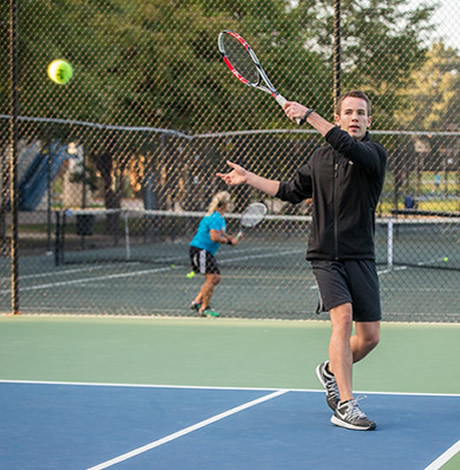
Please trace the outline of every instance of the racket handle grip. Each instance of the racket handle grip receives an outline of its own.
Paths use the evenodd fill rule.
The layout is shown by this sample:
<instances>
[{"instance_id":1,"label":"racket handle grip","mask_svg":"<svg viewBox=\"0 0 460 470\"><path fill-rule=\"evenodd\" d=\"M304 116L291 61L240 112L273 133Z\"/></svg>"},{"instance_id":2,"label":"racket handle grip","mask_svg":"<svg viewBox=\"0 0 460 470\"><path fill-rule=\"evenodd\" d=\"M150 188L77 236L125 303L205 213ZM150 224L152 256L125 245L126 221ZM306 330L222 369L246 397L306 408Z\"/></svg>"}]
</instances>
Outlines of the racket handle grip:
<instances>
[{"instance_id":1,"label":"racket handle grip","mask_svg":"<svg viewBox=\"0 0 460 470\"><path fill-rule=\"evenodd\" d=\"M287 102L286 98L280 94L278 94L275 98L279 105L284 109L284 106ZM301 124L301 118L295 118L296 123L299 125Z\"/></svg>"},{"instance_id":2,"label":"racket handle grip","mask_svg":"<svg viewBox=\"0 0 460 470\"><path fill-rule=\"evenodd\" d=\"M236 237L238 240L241 238L243 232L242 231L241 229L237 234Z\"/></svg>"},{"instance_id":3,"label":"racket handle grip","mask_svg":"<svg viewBox=\"0 0 460 470\"><path fill-rule=\"evenodd\" d=\"M284 106L287 102L286 98L285 98L280 94L278 94L275 98L279 105L283 108L284 108Z\"/></svg>"}]
</instances>

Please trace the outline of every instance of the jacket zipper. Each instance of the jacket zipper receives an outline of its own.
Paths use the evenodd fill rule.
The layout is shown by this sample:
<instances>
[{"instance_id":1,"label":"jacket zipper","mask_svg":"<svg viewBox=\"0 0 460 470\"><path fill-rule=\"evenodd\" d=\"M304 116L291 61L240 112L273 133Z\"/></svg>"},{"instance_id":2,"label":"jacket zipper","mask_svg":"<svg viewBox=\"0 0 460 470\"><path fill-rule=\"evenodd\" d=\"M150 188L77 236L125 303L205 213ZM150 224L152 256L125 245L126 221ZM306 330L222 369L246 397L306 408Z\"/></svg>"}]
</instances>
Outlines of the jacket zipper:
<instances>
[{"instance_id":1,"label":"jacket zipper","mask_svg":"<svg viewBox=\"0 0 460 470\"><path fill-rule=\"evenodd\" d=\"M333 190L333 194L334 216L334 249L335 251L334 256L337 261L338 259L338 206L337 195L338 173L338 162L334 159L334 167Z\"/></svg>"}]
</instances>

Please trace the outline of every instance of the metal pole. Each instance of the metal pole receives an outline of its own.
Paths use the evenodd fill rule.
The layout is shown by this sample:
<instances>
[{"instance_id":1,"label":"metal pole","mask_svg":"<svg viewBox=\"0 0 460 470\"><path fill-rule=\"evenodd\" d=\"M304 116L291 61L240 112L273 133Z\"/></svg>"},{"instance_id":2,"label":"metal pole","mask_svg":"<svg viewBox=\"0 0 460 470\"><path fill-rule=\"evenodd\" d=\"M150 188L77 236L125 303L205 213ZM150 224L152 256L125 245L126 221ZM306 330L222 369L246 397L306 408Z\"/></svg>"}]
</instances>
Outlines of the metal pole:
<instances>
[{"instance_id":1,"label":"metal pole","mask_svg":"<svg viewBox=\"0 0 460 470\"><path fill-rule=\"evenodd\" d=\"M335 0L334 9L334 40L333 57L334 79L334 114L337 105L337 101L341 93L341 26L340 22L341 10L341 0Z\"/></svg>"},{"instance_id":2,"label":"metal pole","mask_svg":"<svg viewBox=\"0 0 460 470\"><path fill-rule=\"evenodd\" d=\"M392 267L393 263L393 220L391 217L388 221L387 234L387 265Z\"/></svg>"},{"instance_id":3,"label":"metal pole","mask_svg":"<svg viewBox=\"0 0 460 470\"><path fill-rule=\"evenodd\" d=\"M51 149L49 149L47 157L47 255L52 255L51 240L52 210L51 177L51 161L52 157L51 153Z\"/></svg>"},{"instance_id":4,"label":"metal pole","mask_svg":"<svg viewBox=\"0 0 460 470\"><path fill-rule=\"evenodd\" d=\"M10 137L10 177L11 225L11 303L13 315L19 314L19 296L18 247L18 173L17 164L18 158L17 151L18 129L18 119L17 74L17 0L10 0L10 83L11 87L10 92L10 119L9 123Z\"/></svg>"},{"instance_id":5,"label":"metal pole","mask_svg":"<svg viewBox=\"0 0 460 470\"><path fill-rule=\"evenodd\" d=\"M61 261L61 214L59 210L55 210L55 221L56 219L55 226L55 266L59 266Z\"/></svg>"},{"instance_id":6,"label":"metal pole","mask_svg":"<svg viewBox=\"0 0 460 470\"><path fill-rule=\"evenodd\" d=\"M86 209L86 202L87 198L86 193L86 153L83 153L82 158L82 172L83 176L82 181L82 190L81 205L82 209ZM86 234L82 233L80 243L82 249L86 248L85 247L85 235ZM86 221L85 221L84 225L91 224L90 220L91 216L88 216ZM81 218L85 218L84 214Z\"/></svg>"},{"instance_id":7,"label":"metal pole","mask_svg":"<svg viewBox=\"0 0 460 470\"><path fill-rule=\"evenodd\" d=\"M85 209L87 205L87 187L86 178L87 174L86 157L86 153L83 153L83 150L81 155L82 161L82 171L83 175L82 184L82 196L81 205L82 209ZM81 146L80 149L82 148Z\"/></svg>"},{"instance_id":8,"label":"metal pole","mask_svg":"<svg viewBox=\"0 0 460 470\"><path fill-rule=\"evenodd\" d=\"M457 166L456 164L457 172L457 176L458 174L457 181L457 185L456 194L458 198L458 206L457 210L460 211L460 151L456 150L455 151L456 156L457 160Z\"/></svg>"}]
</instances>

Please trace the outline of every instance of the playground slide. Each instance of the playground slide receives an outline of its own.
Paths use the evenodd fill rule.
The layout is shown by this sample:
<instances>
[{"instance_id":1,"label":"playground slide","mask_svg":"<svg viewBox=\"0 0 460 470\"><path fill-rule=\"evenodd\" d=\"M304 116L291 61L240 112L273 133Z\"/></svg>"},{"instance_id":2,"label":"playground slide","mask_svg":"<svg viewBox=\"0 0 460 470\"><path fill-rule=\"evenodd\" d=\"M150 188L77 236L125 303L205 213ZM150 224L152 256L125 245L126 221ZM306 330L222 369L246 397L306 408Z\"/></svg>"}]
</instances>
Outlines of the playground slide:
<instances>
[{"instance_id":1,"label":"playground slide","mask_svg":"<svg viewBox=\"0 0 460 470\"><path fill-rule=\"evenodd\" d=\"M63 145L58 142L53 142L50 146L48 154L41 150L35 153L37 154L31 158L29 153L28 160L31 160L23 174L20 178L18 186L19 190L19 210L24 211L34 211L47 191L48 185L48 180L53 181L62 165L67 159L76 157L67 152L67 145Z\"/></svg>"}]
</instances>

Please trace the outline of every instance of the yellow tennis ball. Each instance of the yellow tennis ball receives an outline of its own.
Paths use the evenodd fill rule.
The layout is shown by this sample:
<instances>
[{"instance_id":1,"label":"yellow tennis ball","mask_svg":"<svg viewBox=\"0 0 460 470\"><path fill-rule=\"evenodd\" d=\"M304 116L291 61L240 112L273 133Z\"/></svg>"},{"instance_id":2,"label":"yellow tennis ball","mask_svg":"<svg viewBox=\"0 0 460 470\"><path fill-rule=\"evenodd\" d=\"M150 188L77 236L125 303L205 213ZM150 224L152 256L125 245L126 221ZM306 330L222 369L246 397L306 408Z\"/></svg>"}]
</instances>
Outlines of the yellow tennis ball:
<instances>
[{"instance_id":1,"label":"yellow tennis ball","mask_svg":"<svg viewBox=\"0 0 460 470\"><path fill-rule=\"evenodd\" d=\"M61 59L54 59L48 66L47 71L49 78L53 81L58 84L66 84L72 77L73 73L73 69L70 63L65 60Z\"/></svg>"},{"instance_id":2,"label":"yellow tennis ball","mask_svg":"<svg viewBox=\"0 0 460 470\"><path fill-rule=\"evenodd\" d=\"M449 258L448 260L448 257L444 257L443 260L444 262L448 262Z\"/></svg>"},{"instance_id":3,"label":"yellow tennis ball","mask_svg":"<svg viewBox=\"0 0 460 470\"><path fill-rule=\"evenodd\" d=\"M194 271L190 271L192 272L187 273L186 277L189 279L190 279L194 277L196 273Z\"/></svg>"}]
</instances>

